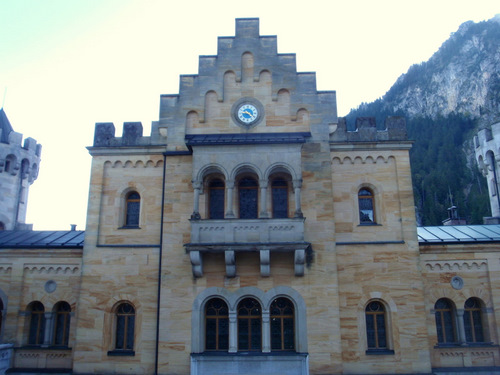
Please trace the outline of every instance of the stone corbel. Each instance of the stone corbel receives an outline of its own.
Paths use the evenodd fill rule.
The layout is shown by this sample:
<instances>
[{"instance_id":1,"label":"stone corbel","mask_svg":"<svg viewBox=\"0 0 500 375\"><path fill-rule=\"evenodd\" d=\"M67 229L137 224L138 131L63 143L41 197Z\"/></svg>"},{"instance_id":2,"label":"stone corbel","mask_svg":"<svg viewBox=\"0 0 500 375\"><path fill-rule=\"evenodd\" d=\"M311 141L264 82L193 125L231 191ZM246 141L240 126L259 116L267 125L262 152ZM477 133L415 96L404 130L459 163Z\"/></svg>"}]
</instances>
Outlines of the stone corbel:
<instances>
[{"instance_id":1,"label":"stone corbel","mask_svg":"<svg viewBox=\"0 0 500 375\"><path fill-rule=\"evenodd\" d=\"M202 254L198 251L192 251L189 253L192 266L192 270L193 276L198 278L203 276L203 271Z\"/></svg>"},{"instance_id":2,"label":"stone corbel","mask_svg":"<svg viewBox=\"0 0 500 375\"><path fill-rule=\"evenodd\" d=\"M305 249L297 249L296 251L295 249L294 260L294 264L295 276L302 276L304 275L305 255Z\"/></svg>"},{"instance_id":3,"label":"stone corbel","mask_svg":"<svg viewBox=\"0 0 500 375\"><path fill-rule=\"evenodd\" d=\"M264 277L269 277L270 275L270 250L260 250L260 268L261 276Z\"/></svg>"},{"instance_id":4,"label":"stone corbel","mask_svg":"<svg viewBox=\"0 0 500 375\"><path fill-rule=\"evenodd\" d=\"M227 277L231 277L231 278L236 276L236 275L235 254L233 250L226 250L225 253L226 274Z\"/></svg>"}]
</instances>

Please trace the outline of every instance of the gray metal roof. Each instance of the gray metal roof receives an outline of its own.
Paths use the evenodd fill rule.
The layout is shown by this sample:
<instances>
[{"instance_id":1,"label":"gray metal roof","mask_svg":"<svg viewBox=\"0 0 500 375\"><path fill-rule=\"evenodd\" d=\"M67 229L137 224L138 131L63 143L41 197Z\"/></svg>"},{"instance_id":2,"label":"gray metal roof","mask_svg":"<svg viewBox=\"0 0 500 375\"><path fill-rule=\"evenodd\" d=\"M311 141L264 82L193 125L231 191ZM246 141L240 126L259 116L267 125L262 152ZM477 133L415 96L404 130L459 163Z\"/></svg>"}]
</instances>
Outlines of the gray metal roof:
<instances>
[{"instance_id":1,"label":"gray metal roof","mask_svg":"<svg viewBox=\"0 0 500 375\"><path fill-rule=\"evenodd\" d=\"M231 145L254 144L280 144L301 143L305 143L307 137L311 137L311 133L307 132L295 132L291 133L248 133L226 134L201 134L199 135L189 134L185 136L187 146L200 145Z\"/></svg>"},{"instance_id":2,"label":"gray metal roof","mask_svg":"<svg viewBox=\"0 0 500 375\"><path fill-rule=\"evenodd\" d=\"M8 230L6 231L0 231L0 248L53 248L83 248L84 238L85 231L42 231L20 230Z\"/></svg>"},{"instance_id":3,"label":"gray metal roof","mask_svg":"<svg viewBox=\"0 0 500 375\"><path fill-rule=\"evenodd\" d=\"M455 226L443 226L421 227L417 227L418 240L420 245L431 243L458 243L491 242L500 241L500 225L457 225Z\"/></svg>"}]
</instances>

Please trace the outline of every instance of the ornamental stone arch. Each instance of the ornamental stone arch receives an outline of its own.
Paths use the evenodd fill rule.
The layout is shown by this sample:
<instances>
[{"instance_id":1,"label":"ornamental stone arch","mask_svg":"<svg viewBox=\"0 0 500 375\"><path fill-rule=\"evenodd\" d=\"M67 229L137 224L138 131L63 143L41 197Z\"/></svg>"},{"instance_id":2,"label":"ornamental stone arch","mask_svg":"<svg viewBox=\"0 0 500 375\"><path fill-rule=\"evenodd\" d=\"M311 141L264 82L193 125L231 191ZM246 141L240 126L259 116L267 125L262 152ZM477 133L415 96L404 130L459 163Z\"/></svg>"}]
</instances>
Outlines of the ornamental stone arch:
<instances>
[{"instance_id":1,"label":"ornamental stone arch","mask_svg":"<svg viewBox=\"0 0 500 375\"><path fill-rule=\"evenodd\" d=\"M247 298L252 298L259 302L262 308L263 328L263 338L264 342L269 341L266 331L269 323L269 309L273 301L277 298L281 297L286 298L293 303L295 310L295 350L299 353L304 353L308 352L306 318L306 305L300 293L288 286L278 286L273 288L266 292L256 287L248 286L250 287L244 287L232 292L224 288L216 287L210 287L199 293L193 302L192 309L191 323L192 329L191 341L193 353L200 353L204 351L204 347L205 327L204 322L205 306L208 301L214 298L219 298L227 303L229 311L230 327L229 331L233 336L233 343L237 332L237 310L239 302ZM266 346L264 343L262 351L266 351ZM237 351L234 346L229 351Z\"/></svg>"}]
</instances>

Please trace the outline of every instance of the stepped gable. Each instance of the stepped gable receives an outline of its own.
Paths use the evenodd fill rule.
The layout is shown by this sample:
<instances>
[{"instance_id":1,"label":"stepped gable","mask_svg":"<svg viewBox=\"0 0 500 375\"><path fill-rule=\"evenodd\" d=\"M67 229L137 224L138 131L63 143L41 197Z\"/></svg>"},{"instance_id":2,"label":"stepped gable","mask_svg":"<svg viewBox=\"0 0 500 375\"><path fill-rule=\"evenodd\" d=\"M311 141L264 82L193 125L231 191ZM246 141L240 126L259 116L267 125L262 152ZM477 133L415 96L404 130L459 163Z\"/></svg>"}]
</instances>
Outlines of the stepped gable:
<instances>
[{"instance_id":1,"label":"stepped gable","mask_svg":"<svg viewBox=\"0 0 500 375\"><path fill-rule=\"evenodd\" d=\"M314 137L328 141L330 125L337 123L336 91L318 91L316 85L316 74L312 72L297 72L296 55L292 53L277 53L277 36L263 36L259 34L259 20L252 18L236 19L236 36L218 37L218 51L216 56L203 55L199 57L199 74L180 75L179 94L160 95L160 119L152 125L151 137L143 137L140 124L128 129L129 133L134 133L134 137L120 138L114 136L114 125L110 123L96 123L94 147L125 146L141 146L167 144L170 150L187 150L185 135L190 134L305 132L311 132ZM260 122L252 128L239 127L234 116L234 107L239 101L251 98L257 102L265 114Z\"/></svg>"}]
</instances>

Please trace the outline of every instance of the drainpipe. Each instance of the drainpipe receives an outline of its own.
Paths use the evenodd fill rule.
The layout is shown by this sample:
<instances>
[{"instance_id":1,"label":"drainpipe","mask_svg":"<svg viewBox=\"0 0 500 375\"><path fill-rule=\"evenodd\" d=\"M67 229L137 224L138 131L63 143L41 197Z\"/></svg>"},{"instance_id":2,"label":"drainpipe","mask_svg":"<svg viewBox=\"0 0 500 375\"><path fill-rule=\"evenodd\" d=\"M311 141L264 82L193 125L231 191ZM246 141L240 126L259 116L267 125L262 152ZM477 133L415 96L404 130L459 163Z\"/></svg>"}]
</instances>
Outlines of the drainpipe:
<instances>
[{"instance_id":1,"label":"drainpipe","mask_svg":"<svg viewBox=\"0 0 500 375\"><path fill-rule=\"evenodd\" d=\"M166 152L163 155L163 165L162 188L161 213L160 231L159 254L158 276L157 295L157 310L156 325L155 360L155 375L159 374L158 373L159 346L159 339L160 317L160 307L161 285L162 260L163 246L163 236L164 214L165 189L166 175Z\"/></svg>"}]
</instances>

